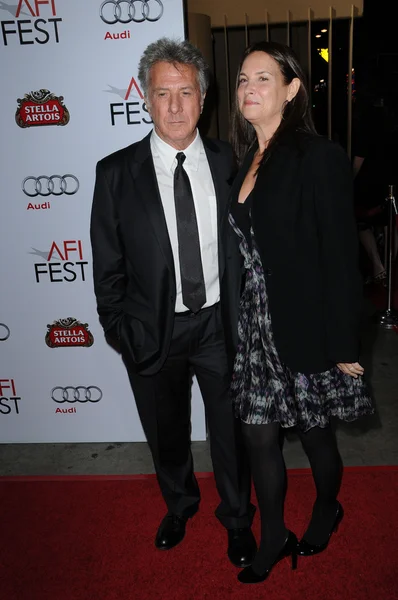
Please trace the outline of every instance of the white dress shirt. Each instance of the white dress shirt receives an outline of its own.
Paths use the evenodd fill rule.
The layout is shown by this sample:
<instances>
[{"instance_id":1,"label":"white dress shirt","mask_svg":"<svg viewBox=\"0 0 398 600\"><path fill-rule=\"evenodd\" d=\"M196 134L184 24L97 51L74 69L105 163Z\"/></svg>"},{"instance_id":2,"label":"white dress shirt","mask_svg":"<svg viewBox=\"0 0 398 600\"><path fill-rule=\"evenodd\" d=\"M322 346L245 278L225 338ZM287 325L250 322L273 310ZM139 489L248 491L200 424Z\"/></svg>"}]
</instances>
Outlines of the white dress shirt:
<instances>
[{"instance_id":1,"label":"white dress shirt","mask_svg":"<svg viewBox=\"0 0 398 600\"><path fill-rule=\"evenodd\" d=\"M195 140L183 151L186 157L183 167L188 175L192 190L198 227L202 262L206 293L206 302L204 307L208 307L219 301L220 293L219 278L218 247L217 205L213 180L201 138L197 130ZM174 194L174 171L177 165L176 154L180 152L161 139L153 129L150 140L153 160L173 254L176 279L176 303L175 312L183 312L189 309L183 304L178 244L178 240Z\"/></svg>"}]
</instances>

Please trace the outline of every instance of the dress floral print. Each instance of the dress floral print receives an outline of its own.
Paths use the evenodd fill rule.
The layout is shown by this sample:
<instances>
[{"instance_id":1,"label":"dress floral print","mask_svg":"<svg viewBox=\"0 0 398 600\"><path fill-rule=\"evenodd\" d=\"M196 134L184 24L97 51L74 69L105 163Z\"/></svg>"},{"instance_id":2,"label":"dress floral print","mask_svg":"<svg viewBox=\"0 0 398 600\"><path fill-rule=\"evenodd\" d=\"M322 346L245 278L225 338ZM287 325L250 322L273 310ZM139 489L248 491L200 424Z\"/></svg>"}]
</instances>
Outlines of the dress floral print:
<instances>
[{"instance_id":1,"label":"dress floral print","mask_svg":"<svg viewBox=\"0 0 398 600\"><path fill-rule=\"evenodd\" d=\"M252 228L250 228L251 239L249 244L230 213L229 220L235 232L240 238L240 251L243 256L246 276L240 303L238 330L238 346L234 364L231 391L236 416L247 424L264 424L278 422L285 428L296 426L305 431L315 426L326 427L329 423L330 417L337 417L345 421L352 421L363 415L374 413L372 402L362 377L354 378L341 372L337 366L325 372L307 375L293 372L280 361L274 342L269 310L265 276Z\"/></svg>"}]
</instances>

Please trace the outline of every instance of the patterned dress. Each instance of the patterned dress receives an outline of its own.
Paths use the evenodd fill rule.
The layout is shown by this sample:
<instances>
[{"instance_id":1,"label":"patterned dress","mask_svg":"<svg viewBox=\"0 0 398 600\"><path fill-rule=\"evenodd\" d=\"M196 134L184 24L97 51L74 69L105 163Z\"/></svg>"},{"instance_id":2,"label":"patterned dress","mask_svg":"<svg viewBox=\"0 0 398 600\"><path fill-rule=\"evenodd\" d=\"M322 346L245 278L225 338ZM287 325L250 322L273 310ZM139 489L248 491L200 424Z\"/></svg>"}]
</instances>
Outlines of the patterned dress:
<instances>
[{"instance_id":1,"label":"patterned dress","mask_svg":"<svg viewBox=\"0 0 398 600\"><path fill-rule=\"evenodd\" d=\"M264 424L278 422L285 428L297 426L304 432L315 426L326 427L329 423L330 417L337 417L346 421L352 421L363 415L372 414L374 409L363 377L354 378L341 372L337 365L326 372L305 375L298 372L293 372L281 362L274 343L271 319L269 312L266 281L260 256L250 221L250 210L251 196L242 204L234 202L229 217L229 221L235 232L241 238L240 251L244 259L245 275L245 283L240 303L238 330L238 346L234 365L231 390L236 415L247 424ZM246 236L237 225L236 221L242 223Z\"/></svg>"}]
</instances>

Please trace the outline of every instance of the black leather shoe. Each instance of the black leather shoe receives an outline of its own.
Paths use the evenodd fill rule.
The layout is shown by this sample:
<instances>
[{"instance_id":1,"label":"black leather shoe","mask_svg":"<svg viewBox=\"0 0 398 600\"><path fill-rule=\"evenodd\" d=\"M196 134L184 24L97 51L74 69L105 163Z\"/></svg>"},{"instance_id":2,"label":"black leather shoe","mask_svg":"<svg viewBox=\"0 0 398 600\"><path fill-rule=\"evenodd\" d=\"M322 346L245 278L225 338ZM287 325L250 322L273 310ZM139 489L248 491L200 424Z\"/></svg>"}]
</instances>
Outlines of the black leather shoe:
<instances>
[{"instance_id":1,"label":"black leather shoe","mask_svg":"<svg viewBox=\"0 0 398 600\"><path fill-rule=\"evenodd\" d=\"M325 543L319 545L311 544L304 539L299 542L297 548L297 554L301 556L312 556L321 552L326 549L330 541L332 534L338 530L339 525L342 520L344 515L344 511L342 506L339 502L333 527Z\"/></svg>"},{"instance_id":2,"label":"black leather shoe","mask_svg":"<svg viewBox=\"0 0 398 600\"><path fill-rule=\"evenodd\" d=\"M262 573L258 573L250 566L244 569L238 575L238 579L241 583L248 584L253 584L262 582L266 580L270 574L274 566L284 558L290 556L291 556L292 571L297 568L297 548L298 542L296 536L293 532L289 531L287 538L282 549L275 560L269 568Z\"/></svg>"},{"instance_id":3,"label":"black leather shoe","mask_svg":"<svg viewBox=\"0 0 398 600\"><path fill-rule=\"evenodd\" d=\"M185 536L186 524L187 519L173 514L167 514L164 518L161 523L158 530L155 541L155 546L161 550L168 550L179 544Z\"/></svg>"},{"instance_id":4,"label":"black leather shoe","mask_svg":"<svg viewBox=\"0 0 398 600\"><path fill-rule=\"evenodd\" d=\"M242 568L250 565L253 560L257 550L257 547L255 539L250 527L242 528L228 529L228 549L227 553L230 560L235 566Z\"/></svg>"}]
</instances>

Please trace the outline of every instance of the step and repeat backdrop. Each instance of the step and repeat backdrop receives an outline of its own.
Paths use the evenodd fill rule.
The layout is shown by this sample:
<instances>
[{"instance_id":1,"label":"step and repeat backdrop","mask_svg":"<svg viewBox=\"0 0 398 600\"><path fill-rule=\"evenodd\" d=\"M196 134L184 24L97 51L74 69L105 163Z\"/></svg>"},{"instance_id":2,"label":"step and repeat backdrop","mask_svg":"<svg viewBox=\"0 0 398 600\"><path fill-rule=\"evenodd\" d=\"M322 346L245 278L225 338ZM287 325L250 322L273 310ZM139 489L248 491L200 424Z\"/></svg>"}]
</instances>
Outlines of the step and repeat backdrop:
<instances>
[{"instance_id":1,"label":"step and repeat backdrop","mask_svg":"<svg viewBox=\"0 0 398 600\"><path fill-rule=\"evenodd\" d=\"M138 62L145 46L163 36L184 39L183 0L8 0L0 2L0 69L2 85L0 120L1 139L0 244L0 443L35 442L145 441L126 373L119 355L106 344L98 319L93 289L89 226L96 162L104 156L145 136L153 128L137 77ZM194 381L192 406L193 439L205 439L205 421L198 386Z\"/></svg>"}]
</instances>

